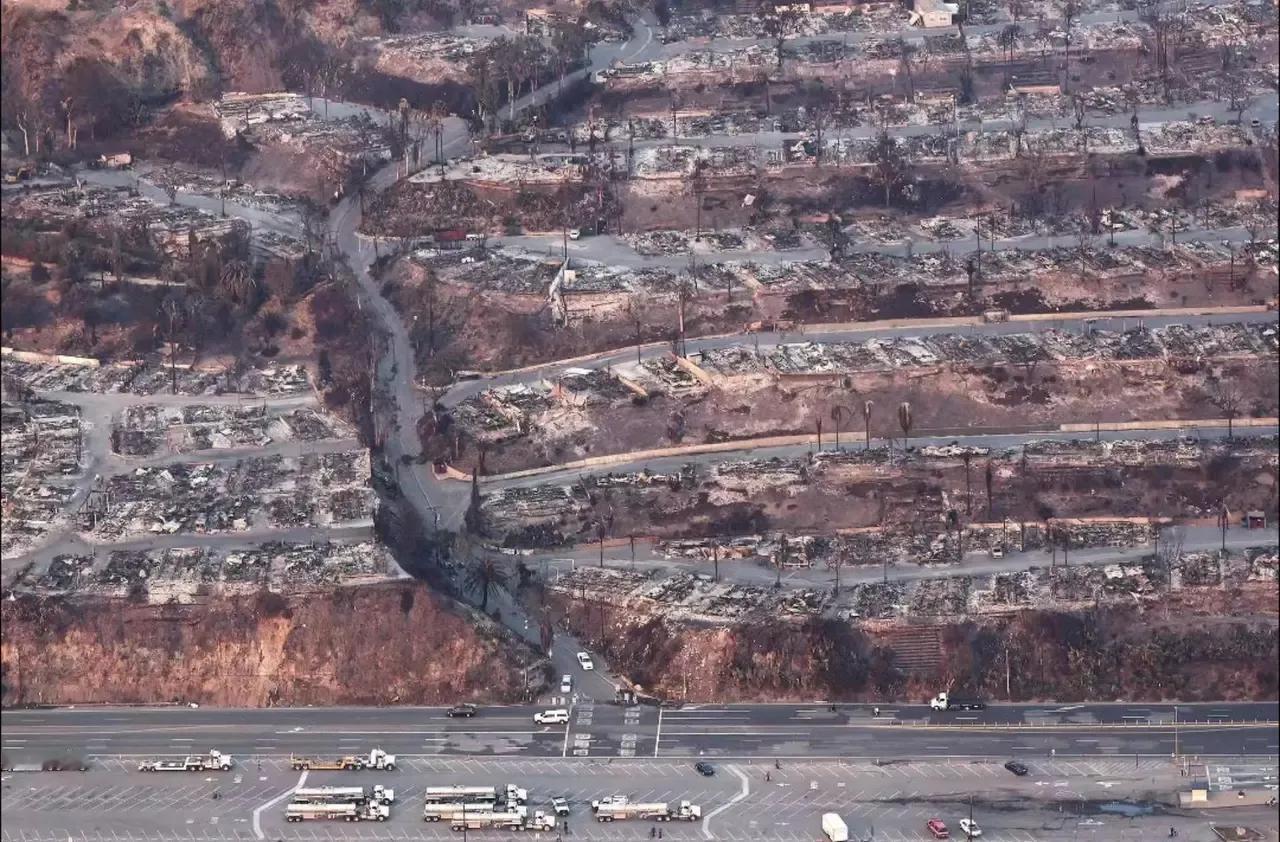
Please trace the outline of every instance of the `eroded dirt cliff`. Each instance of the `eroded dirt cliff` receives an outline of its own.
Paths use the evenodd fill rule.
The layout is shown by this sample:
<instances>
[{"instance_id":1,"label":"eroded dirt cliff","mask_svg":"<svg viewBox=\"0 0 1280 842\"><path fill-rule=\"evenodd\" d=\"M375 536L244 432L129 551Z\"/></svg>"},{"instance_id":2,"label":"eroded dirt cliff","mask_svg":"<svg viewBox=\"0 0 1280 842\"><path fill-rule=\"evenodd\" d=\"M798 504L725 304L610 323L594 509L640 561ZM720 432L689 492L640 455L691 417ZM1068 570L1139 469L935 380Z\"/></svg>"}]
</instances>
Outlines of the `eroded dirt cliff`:
<instances>
[{"instance_id":1,"label":"eroded dirt cliff","mask_svg":"<svg viewBox=\"0 0 1280 842\"><path fill-rule=\"evenodd\" d=\"M1274 586L1193 607L1177 599L1166 609L1116 606L1067 611L1027 610L1000 616L914 624L815 619L714 628L611 609L598 603L560 603L570 623L608 657L610 666L656 696L691 701L924 699L945 687L1000 700L1161 700L1269 699L1277 697L1280 638L1274 610ZM921 636L937 642L921 662ZM915 663L905 664L908 648Z\"/></svg>"},{"instance_id":2,"label":"eroded dirt cliff","mask_svg":"<svg viewBox=\"0 0 1280 842\"><path fill-rule=\"evenodd\" d=\"M333 704L434 704L466 698L510 700L520 697L524 651L502 638L493 622L456 607L417 582L396 583L286 596L264 592L249 596L213 598L191 605L151 605L119 599L56 599L22 596L2 602L3 703L165 702L178 700L230 706Z\"/></svg>"}]
</instances>

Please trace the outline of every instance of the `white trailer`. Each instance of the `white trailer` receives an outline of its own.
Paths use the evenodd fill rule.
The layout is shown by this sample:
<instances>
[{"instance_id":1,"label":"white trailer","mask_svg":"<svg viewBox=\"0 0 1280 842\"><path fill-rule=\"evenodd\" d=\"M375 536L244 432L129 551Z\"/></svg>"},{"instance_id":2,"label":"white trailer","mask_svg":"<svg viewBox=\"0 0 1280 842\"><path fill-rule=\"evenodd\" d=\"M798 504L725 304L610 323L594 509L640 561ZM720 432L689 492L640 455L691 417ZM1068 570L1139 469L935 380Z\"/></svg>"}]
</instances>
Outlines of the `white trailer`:
<instances>
[{"instance_id":1,"label":"white trailer","mask_svg":"<svg viewBox=\"0 0 1280 842\"><path fill-rule=\"evenodd\" d=\"M849 838L848 828L846 823L839 814L833 812L823 813L821 822L823 831L831 842L848 842Z\"/></svg>"},{"instance_id":2,"label":"white trailer","mask_svg":"<svg viewBox=\"0 0 1280 842\"><path fill-rule=\"evenodd\" d=\"M635 803L612 803L600 805L596 811L596 817L599 822L634 819L664 821L678 820L693 821L701 818L701 810L699 806L683 800L674 810L667 802Z\"/></svg>"},{"instance_id":3,"label":"white trailer","mask_svg":"<svg viewBox=\"0 0 1280 842\"><path fill-rule=\"evenodd\" d=\"M362 804L372 801L377 803L390 804L395 802L395 791L380 784L374 786L369 790L362 786L354 787L328 786L299 788L293 792L292 801L299 803L323 803L346 802Z\"/></svg>"},{"instance_id":4,"label":"white trailer","mask_svg":"<svg viewBox=\"0 0 1280 842\"><path fill-rule=\"evenodd\" d=\"M456 785L436 787L428 787L424 795L425 803L453 803L480 802L492 804L502 800L509 804L522 804L528 801L528 790L509 784L501 788L478 786L464 786Z\"/></svg>"},{"instance_id":5,"label":"white trailer","mask_svg":"<svg viewBox=\"0 0 1280 842\"><path fill-rule=\"evenodd\" d=\"M425 790L424 799L427 804L440 804L485 803L491 807L497 799L497 791L495 787L450 785L446 786L429 787Z\"/></svg>"},{"instance_id":6,"label":"white trailer","mask_svg":"<svg viewBox=\"0 0 1280 842\"><path fill-rule=\"evenodd\" d=\"M352 802L307 803L292 802L286 806L286 821L297 822L306 820L385 821L389 818L390 809L386 804L374 803L359 804Z\"/></svg>"},{"instance_id":7,"label":"white trailer","mask_svg":"<svg viewBox=\"0 0 1280 842\"><path fill-rule=\"evenodd\" d=\"M525 815L523 811L511 810L491 811L473 814L467 813L465 817L459 816L450 819L451 829L455 831L495 829L523 830L525 826Z\"/></svg>"},{"instance_id":8,"label":"white trailer","mask_svg":"<svg viewBox=\"0 0 1280 842\"><path fill-rule=\"evenodd\" d=\"M494 804L483 802L459 803L433 803L429 802L424 805L423 820L430 822L450 820L456 817L460 818L466 815L487 813L494 811ZM518 812L522 815L527 815L527 808L523 805L517 805L509 807L508 811Z\"/></svg>"},{"instance_id":9,"label":"white trailer","mask_svg":"<svg viewBox=\"0 0 1280 842\"><path fill-rule=\"evenodd\" d=\"M232 758L216 750L211 750L207 755L199 756L189 756L179 759L157 759L144 761L138 765L139 771L147 772L170 771L225 771L230 769L233 764Z\"/></svg>"}]
</instances>

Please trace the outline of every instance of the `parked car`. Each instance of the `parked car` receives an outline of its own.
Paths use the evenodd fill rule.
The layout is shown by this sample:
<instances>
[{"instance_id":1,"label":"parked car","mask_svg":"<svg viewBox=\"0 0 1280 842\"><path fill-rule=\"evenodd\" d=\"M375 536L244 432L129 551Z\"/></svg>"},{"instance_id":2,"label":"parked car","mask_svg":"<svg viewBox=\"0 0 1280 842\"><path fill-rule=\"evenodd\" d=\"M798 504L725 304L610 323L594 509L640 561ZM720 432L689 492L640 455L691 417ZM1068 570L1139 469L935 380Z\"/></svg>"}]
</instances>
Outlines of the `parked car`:
<instances>
[{"instance_id":1,"label":"parked car","mask_svg":"<svg viewBox=\"0 0 1280 842\"><path fill-rule=\"evenodd\" d=\"M583 651L577 652L577 660L583 670L588 671L594 670L594 663L588 652Z\"/></svg>"},{"instance_id":2,"label":"parked car","mask_svg":"<svg viewBox=\"0 0 1280 842\"><path fill-rule=\"evenodd\" d=\"M695 764L695 770L700 774L704 776L713 776L715 773L715 767L711 764L705 761L701 761Z\"/></svg>"},{"instance_id":3,"label":"parked car","mask_svg":"<svg viewBox=\"0 0 1280 842\"><path fill-rule=\"evenodd\" d=\"M961 830L965 833L968 838L973 839L982 835L982 830L976 821L966 817L959 820L958 824Z\"/></svg>"},{"instance_id":4,"label":"parked car","mask_svg":"<svg viewBox=\"0 0 1280 842\"><path fill-rule=\"evenodd\" d=\"M536 713L533 718L536 724L563 724L569 722L569 713L567 709L552 709Z\"/></svg>"},{"instance_id":5,"label":"parked car","mask_svg":"<svg viewBox=\"0 0 1280 842\"><path fill-rule=\"evenodd\" d=\"M450 717L464 717L468 718L473 717L477 714L478 710L476 705L468 703L463 703L454 706L448 709L447 714Z\"/></svg>"},{"instance_id":6,"label":"parked car","mask_svg":"<svg viewBox=\"0 0 1280 842\"><path fill-rule=\"evenodd\" d=\"M931 818L927 824L927 829L935 839L950 839L949 832L945 822L938 818Z\"/></svg>"},{"instance_id":7,"label":"parked car","mask_svg":"<svg viewBox=\"0 0 1280 842\"><path fill-rule=\"evenodd\" d=\"M1026 776L1029 772L1029 768L1024 764L1015 760L1010 760L1004 764L1004 768L1011 772L1017 776Z\"/></svg>"}]
</instances>

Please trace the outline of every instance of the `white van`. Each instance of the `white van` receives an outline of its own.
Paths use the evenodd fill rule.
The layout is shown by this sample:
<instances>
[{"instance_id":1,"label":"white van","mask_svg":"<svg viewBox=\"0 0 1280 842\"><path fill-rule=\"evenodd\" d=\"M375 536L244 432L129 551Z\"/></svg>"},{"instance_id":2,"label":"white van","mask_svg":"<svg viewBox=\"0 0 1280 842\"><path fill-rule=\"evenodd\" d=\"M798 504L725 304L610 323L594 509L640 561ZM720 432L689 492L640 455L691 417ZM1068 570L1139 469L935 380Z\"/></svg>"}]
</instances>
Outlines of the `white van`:
<instances>
[{"instance_id":1,"label":"white van","mask_svg":"<svg viewBox=\"0 0 1280 842\"><path fill-rule=\"evenodd\" d=\"M566 709L551 709L534 714L533 718L536 724L564 724L569 722L569 711Z\"/></svg>"}]
</instances>

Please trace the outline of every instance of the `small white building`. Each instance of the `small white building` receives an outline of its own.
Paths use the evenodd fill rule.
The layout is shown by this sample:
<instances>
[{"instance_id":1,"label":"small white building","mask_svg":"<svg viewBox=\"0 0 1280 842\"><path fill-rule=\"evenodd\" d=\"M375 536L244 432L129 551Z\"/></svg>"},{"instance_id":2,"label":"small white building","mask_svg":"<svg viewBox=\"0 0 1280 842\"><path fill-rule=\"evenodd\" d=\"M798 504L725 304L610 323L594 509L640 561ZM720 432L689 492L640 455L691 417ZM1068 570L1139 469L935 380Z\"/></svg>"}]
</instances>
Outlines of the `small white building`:
<instances>
[{"instance_id":1,"label":"small white building","mask_svg":"<svg viewBox=\"0 0 1280 842\"><path fill-rule=\"evenodd\" d=\"M959 13L959 7L958 3L943 2L943 0L914 0L911 21L912 25L928 28L939 27L945 27L953 25L955 18Z\"/></svg>"}]
</instances>

